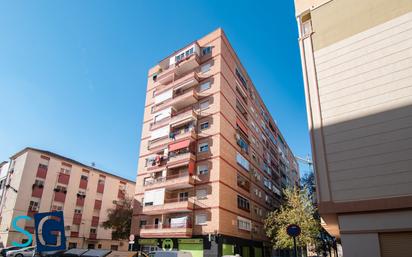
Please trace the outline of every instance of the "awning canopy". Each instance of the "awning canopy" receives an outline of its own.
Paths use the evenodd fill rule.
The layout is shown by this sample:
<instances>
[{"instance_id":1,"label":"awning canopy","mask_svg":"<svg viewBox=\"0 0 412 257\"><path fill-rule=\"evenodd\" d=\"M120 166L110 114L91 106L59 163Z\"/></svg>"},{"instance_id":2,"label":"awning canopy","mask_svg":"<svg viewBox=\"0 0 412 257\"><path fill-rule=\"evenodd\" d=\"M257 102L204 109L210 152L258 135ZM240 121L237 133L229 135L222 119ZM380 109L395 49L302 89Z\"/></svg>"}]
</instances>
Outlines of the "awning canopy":
<instances>
[{"instance_id":1,"label":"awning canopy","mask_svg":"<svg viewBox=\"0 0 412 257\"><path fill-rule=\"evenodd\" d=\"M189 147L190 143L190 139L189 139L182 141L169 145L169 152L171 151L175 151L181 149Z\"/></svg>"}]
</instances>

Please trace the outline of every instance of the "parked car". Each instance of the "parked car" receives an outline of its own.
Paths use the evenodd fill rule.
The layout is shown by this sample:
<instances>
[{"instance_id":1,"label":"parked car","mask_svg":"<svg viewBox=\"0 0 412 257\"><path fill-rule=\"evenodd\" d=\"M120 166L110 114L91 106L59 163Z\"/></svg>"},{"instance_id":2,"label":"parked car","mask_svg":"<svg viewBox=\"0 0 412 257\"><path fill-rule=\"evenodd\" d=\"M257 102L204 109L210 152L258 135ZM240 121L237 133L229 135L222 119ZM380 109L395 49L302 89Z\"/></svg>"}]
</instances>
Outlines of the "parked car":
<instances>
[{"instance_id":1,"label":"parked car","mask_svg":"<svg viewBox=\"0 0 412 257\"><path fill-rule=\"evenodd\" d=\"M20 249L20 247L12 246L8 247L7 247L0 250L0 254L2 257L6 257L6 255L8 251L12 251L15 250Z\"/></svg>"},{"instance_id":2,"label":"parked car","mask_svg":"<svg viewBox=\"0 0 412 257\"><path fill-rule=\"evenodd\" d=\"M190 252L180 251L153 251L148 254L149 257L192 257L192 255Z\"/></svg>"},{"instance_id":3,"label":"parked car","mask_svg":"<svg viewBox=\"0 0 412 257\"><path fill-rule=\"evenodd\" d=\"M29 246L31 247L27 247L15 250L8 251L6 254L6 257L32 257L34 254L35 250L35 246Z\"/></svg>"}]
</instances>

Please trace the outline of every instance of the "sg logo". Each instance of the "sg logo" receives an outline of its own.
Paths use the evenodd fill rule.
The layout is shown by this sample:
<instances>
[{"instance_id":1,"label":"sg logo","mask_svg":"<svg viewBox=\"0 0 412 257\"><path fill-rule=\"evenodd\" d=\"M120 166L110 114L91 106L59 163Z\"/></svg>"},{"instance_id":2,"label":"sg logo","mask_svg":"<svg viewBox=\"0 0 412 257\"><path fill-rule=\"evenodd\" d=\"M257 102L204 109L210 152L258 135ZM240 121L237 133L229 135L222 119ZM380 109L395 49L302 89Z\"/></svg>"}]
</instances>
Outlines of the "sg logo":
<instances>
[{"instance_id":1,"label":"sg logo","mask_svg":"<svg viewBox=\"0 0 412 257\"><path fill-rule=\"evenodd\" d=\"M57 211L55 212L38 213L34 215L35 228L36 244L36 251L39 252L61 250L66 250L66 242L64 226L64 220L62 211ZM22 219L27 220L31 220L30 216L19 216L14 218L12 222L12 227L17 231L25 235L29 240L25 243L21 244L16 242L12 242L12 246L25 247L31 245L33 239L31 234L27 231L17 225L17 221Z\"/></svg>"}]
</instances>

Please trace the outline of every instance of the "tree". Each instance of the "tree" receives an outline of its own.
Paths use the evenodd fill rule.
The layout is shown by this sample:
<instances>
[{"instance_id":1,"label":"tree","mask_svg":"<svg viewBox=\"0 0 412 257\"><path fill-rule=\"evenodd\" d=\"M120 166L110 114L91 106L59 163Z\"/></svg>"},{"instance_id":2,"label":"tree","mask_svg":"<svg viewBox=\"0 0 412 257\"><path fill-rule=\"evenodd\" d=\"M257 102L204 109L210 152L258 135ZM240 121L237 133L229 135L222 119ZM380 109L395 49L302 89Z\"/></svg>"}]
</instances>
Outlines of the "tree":
<instances>
[{"instance_id":1,"label":"tree","mask_svg":"<svg viewBox=\"0 0 412 257\"><path fill-rule=\"evenodd\" d=\"M295 224L301 227L301 235L296 238L297 245L304 248L307 244L314 244L319 234L320 226L320 222L314 218L315 209L308 194L308 189L305 188L301 189L295 187L286 189L283 192L285 197L285 201L278 210L270 213L265 220L264 227L267 235L271 240L274 247L281 249L293 249L293 238L286 234L286 229L289 224Z\"/></svg>"},{"instance_id":2,"label":"tree","mask_svg":"<svg viewBox=\"0 0 412 257\"><path fill-rule=\"evenodd\" d=\"M115 240L123 239L127 239L130 235L131 221L133 212L132 203L133 199L129 198L125 198L116 202L116 206L107 210L108 219L102 223L102 227L106 229L112 229L112 238Z\"/></svg>"}]
</instances>

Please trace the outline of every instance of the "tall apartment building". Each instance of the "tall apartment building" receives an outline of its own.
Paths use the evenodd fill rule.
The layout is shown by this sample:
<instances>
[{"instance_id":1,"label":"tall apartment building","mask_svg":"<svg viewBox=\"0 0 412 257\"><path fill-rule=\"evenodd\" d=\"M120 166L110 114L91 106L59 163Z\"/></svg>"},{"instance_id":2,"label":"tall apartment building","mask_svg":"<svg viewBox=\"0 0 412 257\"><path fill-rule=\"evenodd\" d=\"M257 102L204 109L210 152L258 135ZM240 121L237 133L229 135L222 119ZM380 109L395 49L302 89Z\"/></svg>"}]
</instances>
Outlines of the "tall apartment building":
<instances>
[{"instance_id":1,"label":"tall apartment building","mask_svg":"<svg viewBox=\"0 0 412 257\"><path fill-rule=\"evenodd\" d=\"M173 53L149 70L136 189L136 203L132 225L132 231L136 236L137 250L149 251L158 248L189 250L195 257L206 256L218 256L238 253L245 257L269 256L272 248L267 239L263 230L263 220L268 212L277 208L281 200L281 190L287 186L299 185L299 175L297 162L221 28Z\"/></svg>"},{"instance_id":2,"label":"tall apartment building","mask_svg":"<svg viewBox=\"0 0 412 257\"><path fill-rule=\"evenodd\" d=\"M409 256L412 243L412 63L412 0L295 0L296 12L300 36L299 40L303 70L309 125L311 134L313 153L317 174L319 210L324 222L324 227L333 235L341 239L344 257L359 256L368 257Z\"/></svg>"},{"instance_id":3,"label":"tall apartment building","mask_svg":"<svg viewBox=\"0 0 412 257\"><path fill-rule=\"evenodd\" d=\"M0 229L0 242L9 247L13 241L22 243L27 240L25 235L17 231L11 226L12 220L17 216L26 215L31 217L38 212L46 212L58 210L63 211L67 242L68 248L97 248L119 250L128 250L128 241L112 240L111 230L101 227L101 223L107 220L107 210L116 206L117 202L127 197L132 197L135 189L135 183L128 180L51 152L32 148L26 148L11 157L6 174L0 182L2 195L0 205L0 214L1 218ZM34 219L28 221L20 220L18 225L33 234L34 230Z\"/></svg>"}]
</instances>

